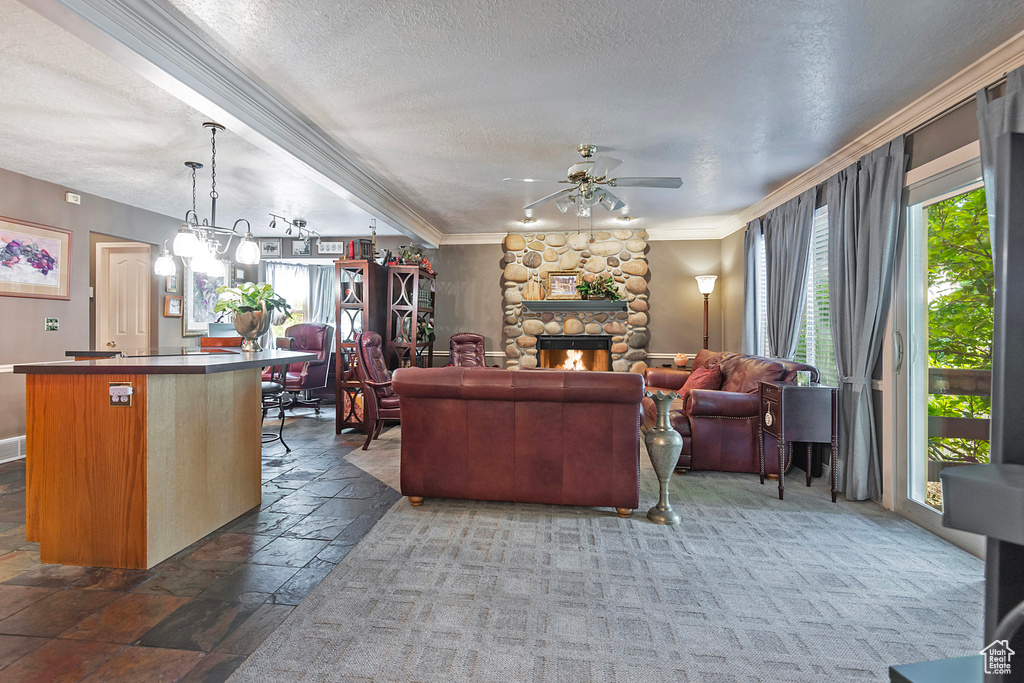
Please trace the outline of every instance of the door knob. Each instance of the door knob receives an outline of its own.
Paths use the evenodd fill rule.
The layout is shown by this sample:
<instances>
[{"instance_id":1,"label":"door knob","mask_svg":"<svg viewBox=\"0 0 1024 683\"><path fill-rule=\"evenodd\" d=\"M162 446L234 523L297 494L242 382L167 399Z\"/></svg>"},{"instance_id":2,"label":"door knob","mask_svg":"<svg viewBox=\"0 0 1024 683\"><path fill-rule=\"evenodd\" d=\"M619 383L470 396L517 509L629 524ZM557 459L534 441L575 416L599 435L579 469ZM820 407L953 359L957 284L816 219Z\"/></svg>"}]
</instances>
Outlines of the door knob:
<instances>
[{"instance_id":1,"label":"door knob","mask_svg":"<svg viewBox=\"0 0 1024 683\"><path fill-rule=\"evenodd\" d=\"M106 346L111 348L115 348L116 346L116 342L112 340L106 343Z\"/></svg>"}]
</instances>

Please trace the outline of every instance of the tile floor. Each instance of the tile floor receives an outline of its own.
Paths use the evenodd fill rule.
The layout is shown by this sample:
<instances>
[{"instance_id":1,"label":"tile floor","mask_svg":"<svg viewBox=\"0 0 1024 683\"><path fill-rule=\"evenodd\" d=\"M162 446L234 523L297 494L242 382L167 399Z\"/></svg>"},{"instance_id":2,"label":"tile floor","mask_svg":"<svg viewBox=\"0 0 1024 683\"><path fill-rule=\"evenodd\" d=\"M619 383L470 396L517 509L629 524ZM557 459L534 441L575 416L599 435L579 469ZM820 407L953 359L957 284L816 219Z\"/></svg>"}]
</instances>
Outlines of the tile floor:
<instances>
[{"instance_id":1,"label":"tile floor","mask_svg":"<svg viewBox=\"0 0 1024 683\"><path fill-rule=\"evenodd\" d=\"M0 681L164 681L223 681L270 634L401 496L343 458L362 444L363 436L356 433L334 434L334 411L326 406L319 418L305 410L286 422L285 437L292 450L288 454L279 443L263 446L263 503L148 571L40 565L37 544L25 542L25 461L0 465Z\"/></svg>"}]
</instances>

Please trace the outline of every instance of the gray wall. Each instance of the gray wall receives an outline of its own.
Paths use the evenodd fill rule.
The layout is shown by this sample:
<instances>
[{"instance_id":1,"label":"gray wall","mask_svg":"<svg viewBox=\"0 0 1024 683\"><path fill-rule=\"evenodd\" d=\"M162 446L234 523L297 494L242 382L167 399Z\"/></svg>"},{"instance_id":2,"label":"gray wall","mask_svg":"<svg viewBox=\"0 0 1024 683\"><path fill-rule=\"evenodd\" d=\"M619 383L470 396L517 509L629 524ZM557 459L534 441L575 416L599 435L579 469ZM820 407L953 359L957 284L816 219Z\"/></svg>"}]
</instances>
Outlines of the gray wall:
<instances>
[{"instance_id":1,"label":"gray wall","mask_svg":"<svg viewBox=\"0 0 1024 683\"><path fill-rule=\"evenodd\" d=\"M0 314L7 331L0 339L0 365L40 361L63 360L65 350L91 348L89 284L90 280L90 233L94 232L156 245L173 235L180 225L180 219L164 216L87 194L82 194L82 205L75 205L64 202L66 188L0 169L0 216L8 217L71 230L71 301L0 296ZM0 374L0 439L25 434L24 375ZM163 278L153 277L151 306L160 312L153 345L174 346L198 343L195 339L184 340L181 336L181 319L163 319ZM59 331L43 332L43 320L46 316L59 318Z\"/></svg>"},{"instance_id":2,"label":"gray wall","mask_svg":"<svg viewBox=\"0 0 1024 683\"><path fill-rule=\"evenodd\" d=\"M696 353L703 346L703 297L698 290L695 276L708 274L719 275L715 288L709 299L709 348L722 349L723 290L722 255L720 240L688 240L684 241L653 241L649 243L648 259L650 271L650 325L651 337L650 354ZM670 361L654 358L648 363L657 366Z\"/></svg>"},{"instance_id":3,"label":"gray wall","mask_svg":"<svg viewBox=\"0 0 1024 683\"><path fill-rule=\"evenodd\" d=\"M504 265L502 261L503 251L501 243L475 245L443 245L432 260L437 277L436 282L437 288L435 326L437 341L435 348L435 363L445 364L450 336L457 332L471 331L483 334L487 351L502 351L502 300L501 281Z\"/></svg>"},{"instance_id":4,"label":"gray wall","mask_svg":"<svg viewBox=\"0 0 1024 683\"><path fill-rule=\"evenodd\" d=\"M720 275L721 288L717 287L713 297L720 292L722 331L722 350L739 352L741 345L744 279L744 261L743 248L745 230L738 230L720 241L722 269Z\"/></svg>"}]
</instances>

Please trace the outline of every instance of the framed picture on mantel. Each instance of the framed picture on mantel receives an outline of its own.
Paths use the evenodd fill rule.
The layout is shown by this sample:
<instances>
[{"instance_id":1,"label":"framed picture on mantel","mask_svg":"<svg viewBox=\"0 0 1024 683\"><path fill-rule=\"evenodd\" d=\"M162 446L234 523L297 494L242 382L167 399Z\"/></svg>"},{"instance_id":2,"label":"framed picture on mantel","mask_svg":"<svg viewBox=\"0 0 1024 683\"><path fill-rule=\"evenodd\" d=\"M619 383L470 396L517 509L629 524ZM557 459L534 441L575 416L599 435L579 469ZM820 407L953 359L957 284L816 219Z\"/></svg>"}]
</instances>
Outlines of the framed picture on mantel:
<instances>
[{"instance_id":1,"label":"framed picture on mantel","mask_svg":"<svg viewBox=\"0 0 1024 683\"><path fill-rule=\"evenodd\" d=\"M550 271L545 274L547 294L545 298L551 300L572 300L581 298L577 289L581 276L580 271Z\"/></svg>"},{"instance_id":2,"label":"framed picture on mantel","mask_svg":"<svg viewBox=\"0 0 1024 683\"><path fill-rule=\"evenodd\" d=\"M70 300L70 269L71 231L0 217L0 296L8 296Z\"/></svg>"}]
</instances>

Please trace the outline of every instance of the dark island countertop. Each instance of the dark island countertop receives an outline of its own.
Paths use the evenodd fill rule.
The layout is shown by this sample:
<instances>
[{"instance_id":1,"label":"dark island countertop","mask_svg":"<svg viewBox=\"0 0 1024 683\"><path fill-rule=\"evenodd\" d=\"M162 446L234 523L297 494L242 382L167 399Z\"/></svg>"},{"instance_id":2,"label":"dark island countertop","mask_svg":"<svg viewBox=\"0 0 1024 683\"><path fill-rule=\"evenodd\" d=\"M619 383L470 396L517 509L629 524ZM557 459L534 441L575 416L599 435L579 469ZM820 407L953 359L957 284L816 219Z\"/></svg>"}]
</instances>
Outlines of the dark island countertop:
<instances>
[{"instance_id":1,"label":"dark island countertop","mask_svg":"<svg viewBox=\"0 0 1024 683\"><path fill-rule=\"evenodd\" d=\"M154 349L138 351L125 351L123 357L114 357L97 360L72 360L14 365L13 372L23 374L207 374L317 360L317 355L313 353L293 351L271 350L247 352L237 348L201 348L182 348ZM77 356L85 352L68 352Z\"/></svg>"}]
</instances>

